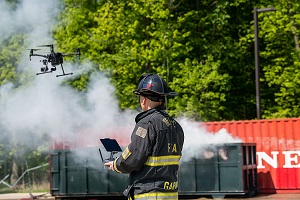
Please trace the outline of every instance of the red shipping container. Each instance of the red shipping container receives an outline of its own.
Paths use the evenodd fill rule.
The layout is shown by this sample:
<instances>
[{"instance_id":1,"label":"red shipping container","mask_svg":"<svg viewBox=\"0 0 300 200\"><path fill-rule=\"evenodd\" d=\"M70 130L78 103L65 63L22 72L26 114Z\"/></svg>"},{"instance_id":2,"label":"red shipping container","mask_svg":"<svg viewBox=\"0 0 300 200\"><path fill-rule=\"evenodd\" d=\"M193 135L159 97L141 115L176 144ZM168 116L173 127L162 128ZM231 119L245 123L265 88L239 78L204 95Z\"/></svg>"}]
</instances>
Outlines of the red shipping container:
<instances>
[{"instance_id":1,"label":"red shipping container","mask_svg":"<svg viewBox=\"0 0 300 200\"><path fill-rule=\"evenodd\" d=\"M263 120L230 121L222 122L210 122L202 123L208 128L209 132L215 133L224 128L234 137L238 137L247 143L256 143L258 176L258 184L261 193L276 193L289 192L296 193L300 192L300 118L291 118L289 119Z\"/></svg>"},{"instance_id":2,"label":"red shipping container","mask_svg":"<svg viewBox=\"0 0 300 200\"><path fill-rule=\"evenodd\" d=\"M258 175L258 185L261 193L284 193L300 193L300 118L291 118L289 119L263 120L227 121L223 122L211 122L199 123L199 126L205 126L210 133L215 133L224 127L233 137L237 137L246 143L256 143L256 152ZM107 129L105 131L85 130L75 134L70 138L53 139L51 142L51 149L62 149L75 148L87 146L101 145L99 139L104 136L117 139L121 146L124 146L128 144L130 140L130 134L134 127L119 127L115 128Z\"/></svg>"}]
</instances>

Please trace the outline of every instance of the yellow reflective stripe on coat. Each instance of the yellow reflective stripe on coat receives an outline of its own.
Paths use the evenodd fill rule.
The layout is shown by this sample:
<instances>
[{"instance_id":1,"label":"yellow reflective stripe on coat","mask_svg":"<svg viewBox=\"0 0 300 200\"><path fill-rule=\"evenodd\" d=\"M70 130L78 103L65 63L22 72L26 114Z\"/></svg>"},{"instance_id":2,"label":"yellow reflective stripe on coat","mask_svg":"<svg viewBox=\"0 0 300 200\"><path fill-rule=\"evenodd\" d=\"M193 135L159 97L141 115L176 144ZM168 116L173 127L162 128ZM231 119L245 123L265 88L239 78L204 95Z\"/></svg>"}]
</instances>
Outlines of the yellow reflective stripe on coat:
<instances>
[{"instance_id":1,"label":"yellow reflective stripe on coat","mask_svg":"<svg viewBox=\"0 0 300 200\"><path fill-rule=\"evenodd\" d=\"M125 150L122 152L122 156L125 161L131 154L131 153L128 148L128 145Z\"/></svg>"},{"instance_id":2,"label":"yellow reflective stripe on coat","mask_svg":"<svg viewBox=\"0 0 300 200\"><path fill-rule=\"evenodd\" d=\"M113 163L113 167L114 171L116 171L118 173L123 173L117 169L116 163L118 159L119 158L115 159Z\"/></svg>"},{"instance_id":3,"label":"yellow reflective stripe on coat","mask_svg":"<svg viewBox=\"0 0 300 200\"><path fill-rule=\"evenodd\" d=\"M145 165L150 166L159 166L174 165L178 165L179 163L180 157L182 156L178 155L172 155L170 156L156 156L158 157L149 156L147 162L146 160Z\"/></svg>"},{"instance_id":4,"label":"yellow reflective stripe on coat","mask_svg":"<svg viewBox=\"0 0 300 200\"><path fill-rule=\"evenodd\" d=\"M149 193L141 194L134 195L134 200L166 200L164 199L171 200L178 200L178 192L164 192L166 193L160 192L153 192Z\"/></svg>"}]
</instances>

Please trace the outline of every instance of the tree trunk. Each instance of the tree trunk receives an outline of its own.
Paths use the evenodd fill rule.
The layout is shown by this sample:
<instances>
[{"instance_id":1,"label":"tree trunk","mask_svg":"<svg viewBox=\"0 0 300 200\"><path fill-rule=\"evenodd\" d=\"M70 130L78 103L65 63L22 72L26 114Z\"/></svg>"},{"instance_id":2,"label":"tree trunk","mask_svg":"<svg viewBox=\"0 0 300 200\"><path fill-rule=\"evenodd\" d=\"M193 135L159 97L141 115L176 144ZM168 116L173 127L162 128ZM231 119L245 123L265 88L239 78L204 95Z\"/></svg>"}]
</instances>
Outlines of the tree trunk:
<instances>
[{"instance_id":1,"label":"tree trunk","mask_svg":"<svg viewBox=\"0 0 300 200\"><path fill-rule=\"evenodd\" d=\"M294 36L295 48L298 53L299 49L299 38L297 34L297 26L296 28L295 23L293 17L294 13L291 13L290 11L292 7L292 5L290 2L289 7L289 15L290 21L292 25L292 32Z\"/></svg>"},{"instance_id":2,"label":"tree trunk","mask_svg":"<svg viewBox=\"0 0 300 200\"><path fill-rule=\"evenodd\" d=\"M10 177L10 182L12 186L17 180L18 178L18 168L17 161L16 157L13 158L12 169L12 173Z\"/></svg>"}]
</instances>

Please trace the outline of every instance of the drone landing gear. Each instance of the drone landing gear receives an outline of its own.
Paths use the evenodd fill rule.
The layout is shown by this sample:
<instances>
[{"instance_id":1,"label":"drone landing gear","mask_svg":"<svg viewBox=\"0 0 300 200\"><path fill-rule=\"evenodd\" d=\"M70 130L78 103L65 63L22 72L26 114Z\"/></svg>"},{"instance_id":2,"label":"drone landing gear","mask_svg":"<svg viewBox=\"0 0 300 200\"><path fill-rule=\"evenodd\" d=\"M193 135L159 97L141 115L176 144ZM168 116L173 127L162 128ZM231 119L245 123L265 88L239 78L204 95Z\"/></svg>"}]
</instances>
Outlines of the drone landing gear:
<instances>
[{"instance_id":1,"label":"drone landing gear","mask_svg":"<svg viewBox=\"0 0 300 200\"><path fill-rule=\"evenodd\" d=\"M47 72L36 73L36 75L39 75L48 73L52 73L52 71L45 71Z\"/></svg>"},{"instance_id":2,"label":"drone landing gear","mask_svg":"<svg viewBox=\"0 0 300 200\"><path fill-rule=\"evenodd\" d=\"M61 66L61 67L63 74L57 75L55 76L57 77L69 75L72 75L74 73L65 73L63 67L62 63Z\"/></svg>"},{"instance_id":3,"label":"drone landing gear","mask_svg":"<svg viewBox=\"0 0 300 200\"><path fill-rule=\"evenodd\" d=\"M57 70L52 68L50 69L52 70L48 71L49 69L47 64L47 60L45 59L40 62L44 62L42 63L46 66L41 68L41 73L36 73L36 75L39 75L49 73L53 73L51 72Z\"/></svg>"}]
</instances>

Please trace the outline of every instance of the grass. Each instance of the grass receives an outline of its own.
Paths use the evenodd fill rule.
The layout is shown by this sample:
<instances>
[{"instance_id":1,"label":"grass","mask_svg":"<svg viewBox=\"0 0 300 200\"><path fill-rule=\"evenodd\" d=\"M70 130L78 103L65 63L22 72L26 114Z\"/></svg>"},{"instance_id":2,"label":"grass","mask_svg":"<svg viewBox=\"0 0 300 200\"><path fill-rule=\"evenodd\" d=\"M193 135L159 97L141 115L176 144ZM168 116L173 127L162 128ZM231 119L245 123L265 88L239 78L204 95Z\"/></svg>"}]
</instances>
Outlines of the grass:
<instances>
[{"instance_id":1,"label":"grass","mask_svg":"<svg viewBox=\"0 0 300 200\"><path fill-rule=\"evenodd\" d=\"M48 193L50 190L50 183L48 182L43 182L39 184L34 184L29 186L31 187L28 187L28 185L18 185L12 189L4 185L0 185L0 194L11 193L30 193L28 192L35 193Z\"/></svg>"}]
</instances>

